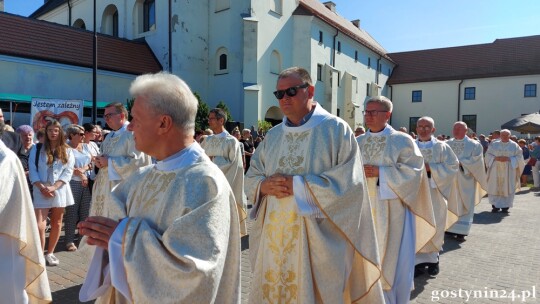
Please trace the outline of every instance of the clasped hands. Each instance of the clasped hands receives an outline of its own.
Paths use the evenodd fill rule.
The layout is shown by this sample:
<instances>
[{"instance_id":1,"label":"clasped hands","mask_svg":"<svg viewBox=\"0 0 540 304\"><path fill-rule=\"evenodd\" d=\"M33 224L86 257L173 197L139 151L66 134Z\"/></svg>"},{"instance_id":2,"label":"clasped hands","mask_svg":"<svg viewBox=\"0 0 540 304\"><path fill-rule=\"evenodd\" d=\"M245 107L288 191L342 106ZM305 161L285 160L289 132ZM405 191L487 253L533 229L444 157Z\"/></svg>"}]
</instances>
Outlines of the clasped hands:
<instances>
[{"instance_id":1,"label":"clasped hands","mask_svg":"<svg viewBox=\"0 0 540 304\"><path fill-rule=\"evenodd\" d=\"M88 237L87 242L90 245L94 245L102 248L108 250L109 241L111 237L119 223L119 222L112 219L100 216L90 216L83 221L79 222L77 226L80 234Z\"/></svg>"},{"instance_id":2,"label":"clasped hands","mask_svg":"<svg viewBox=\"0 0 540 304\"><path fill-rule=\"evenodd\" d=\"M364 165L364 171L366 178L375 177L379 177L379 168L378 166L368 165Z\"/></svg>"},{"instance_id":3,"label":"clasped hands","mask_svg":"<svg viewBox=\"0 0 540 304\"><path fill-rule=\"evenodd\" d=\"M262 181L261 186L260 193L260 197L268 195L274 196L279 199L289 196L293 195L293 176L289 175L275 174L269 177L268 177Z\"/></svg>"},{"instance_id":4,"label":"clasped hands","mask_svg":"<svg viewBox=\"0 0 540 304\"><path fill-rule=\"evenodd\" d=\"M100 155L102 156L96 156L95 155L94 160L96 167L100 168L100 169L108 166L108 156L104 155Z\"/></svg>"},{"instance_id":5,"label":"clasped hands","mask_svg":"<svg viewBox=\"0 0 540 304\"><path fill-rule=\"evenodd\" d=\"M495 161L507 162L510 161L510 158L505 156L496 156L495 159Z\"/></svg>"}]
</instances>

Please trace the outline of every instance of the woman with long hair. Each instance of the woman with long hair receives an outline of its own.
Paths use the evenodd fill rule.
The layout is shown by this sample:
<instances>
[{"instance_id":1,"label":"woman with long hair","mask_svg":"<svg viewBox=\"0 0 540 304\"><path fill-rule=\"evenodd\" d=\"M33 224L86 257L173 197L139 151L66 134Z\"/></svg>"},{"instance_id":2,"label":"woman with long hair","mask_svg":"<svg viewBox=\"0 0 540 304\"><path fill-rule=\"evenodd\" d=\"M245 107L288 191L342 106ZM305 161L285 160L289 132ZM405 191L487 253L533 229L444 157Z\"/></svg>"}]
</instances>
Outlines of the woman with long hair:
<instances>
[{"instance_id":1,"label":"woman with long hair","mask_svg":"<svg viewBox=\"0 0 540 304\"><path fill-rule=\"evenodd\" d=\"M41 244L44 251L45 247L45 232L47 217L51 210L50 222L51 226L49 238L48 249L45 258L48 264L52 266L58 265L59 261L53 254L59 239L62 223L64 208L74 204L73 196L70 187L69 183L72 177L75 162L73 153L66 142L66 138L63 132L61 124L57 121L50 121L46 124L44 143L41 145L34 145L30 151L29 162L29 168L30 180L33 185L34 203L34 209L37 221ZM38 157L36 166L36 157Z\"/></svg>"}]
</instances>

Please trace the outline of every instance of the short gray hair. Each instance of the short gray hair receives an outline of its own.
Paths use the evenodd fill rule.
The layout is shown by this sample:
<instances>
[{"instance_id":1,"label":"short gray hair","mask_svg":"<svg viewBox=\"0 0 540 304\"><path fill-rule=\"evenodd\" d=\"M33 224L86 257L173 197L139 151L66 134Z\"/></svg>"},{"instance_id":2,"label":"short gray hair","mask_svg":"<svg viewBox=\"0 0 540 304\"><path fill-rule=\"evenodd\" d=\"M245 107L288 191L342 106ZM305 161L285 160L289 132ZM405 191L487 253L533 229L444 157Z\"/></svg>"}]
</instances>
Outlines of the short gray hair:
<instances>
[{"instance_id":1,"label":"short gray hair","mask_svg":"<svg viewBox=\"0 0 540 304\"><path fill-rule=\"evenodd\" d=\"M71 139L72 135L77 134L82 131L83 132L84 132L84 128L83 127L76 124L70 124L65 127L65 132L68 139Z\"/></svg>"},{"instance_id":2,"label":"short gray hair","mask_svg":"<svg viewBox=\"0 0 540 304\"><path fill-rule=\"evenodd\" d=\"M466 123L462 121L458 121L454 123L454 126L458 124L464 126L466 130L467 128L468 130L468 127Z\"/></svg>"},{"instance_id":3,"label":"short gray hair","mask_svg":"<svg viewBox=\"0 0 540 304\"><path fill-rule=\"evenodd\" d=\"M393 108L393 105L391 100L384 96L380 95L371 98L366 102L366 106L371 103L376 103L382 105L384 109L390 112L392 112Z\"/></svg>"},{"instance_id":4,"label":"short gray hair","mask_svg":"<svg viewBox=\"0 0 540 304\"><path fill-rule=\"evenodd\" d=\"M198 107L198 101L186 83L181 79L175 75L164 72L160 72L155 74L147 74L139 76L133 81L129 90L131 95L136 98L141 97L145 98L148 107L156 114L170 116L174 125L189 134L194 135L195 119Z\"/></svg>"},{"instance_id":5,"label":"short gray hair","mask_svg":"<svg viewBox=\"0 0 540 304\"><path fill-rule=\"evenodd\" d=\"M210 110L209 113L213 113L215 116L215 117L217 120L222 119L224 120L224 125L227 121L227 115L225 111L223 109L219 108L214 108Z\"/></svg>"},{"instance_id":6,"label":"short gray hair","mask_svg":"<svg viewBox=\"0 0 540 304\"><path fill-rule=\"evenodd\" d=\"M289 78L287 77L295 76L301 79L304 83L308 83L311 87L313 84L313 82L311 77L308 71L305 69L301 67L291 67L284 70L280 73L278 77L278 81L284 78Z\"/></svg>"},{"instance_id":7,"label":"short gray hair","mask_svg":"<svg viewBox=\"0 0 540 304\"><path fill-rule=\"evenodd\" d=\"M500 134L504 133L508 133L506 134L511 135L511 131L507 129L502 129L501 131L500 129Z\"/></svg>"},{"instance_id":8,"label":"short gray hair","mask_svg":"<svg viewBox=\"0 0 540 304\"><path fill-rule=\"evenodd\" d=\"M417 120L417 124L420 121L428 121L431 125L432 129L433 128L435 127L435 123L433 119L434 118L432 118L428 116L424 116L420 118Z\"/></svg>"}]
</instances>

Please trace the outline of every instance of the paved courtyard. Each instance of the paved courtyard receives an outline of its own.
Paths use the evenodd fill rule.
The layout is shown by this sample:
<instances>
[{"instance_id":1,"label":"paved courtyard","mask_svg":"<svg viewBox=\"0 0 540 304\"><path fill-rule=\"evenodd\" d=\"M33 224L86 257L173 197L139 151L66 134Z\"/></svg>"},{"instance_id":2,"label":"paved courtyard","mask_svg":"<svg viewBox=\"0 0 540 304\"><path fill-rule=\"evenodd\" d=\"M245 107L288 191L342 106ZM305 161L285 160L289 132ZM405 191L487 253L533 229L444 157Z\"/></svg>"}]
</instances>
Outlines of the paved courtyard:
<instances>
[{"instance_id":1,"label":"paved courtyard","mask_svg":"<svg viewBox=\"0 0 540 304\"><path fill-rule=\"evenodd\" d=\"M415 279L415 288L411 296L411 303L540 303L540 193L526 188L516 195L514 208L510 209L509 216L499 213L493 214L486 198L476 207L474 221L470 234L462 244L449 237L445 239L444 252L440 256L440 273L437 277L421 276ZM89 262L79 253L60 251L56 255L60 260L60 265L55 267L47 267L54 303L78 303L78 292L84 279ZM248 257L249 251L247 239L243 239L242 254L242 302L246 303L250 288L251 273ZM57 248L63 250L62 238Z\"/></svg>"}]
</instances>

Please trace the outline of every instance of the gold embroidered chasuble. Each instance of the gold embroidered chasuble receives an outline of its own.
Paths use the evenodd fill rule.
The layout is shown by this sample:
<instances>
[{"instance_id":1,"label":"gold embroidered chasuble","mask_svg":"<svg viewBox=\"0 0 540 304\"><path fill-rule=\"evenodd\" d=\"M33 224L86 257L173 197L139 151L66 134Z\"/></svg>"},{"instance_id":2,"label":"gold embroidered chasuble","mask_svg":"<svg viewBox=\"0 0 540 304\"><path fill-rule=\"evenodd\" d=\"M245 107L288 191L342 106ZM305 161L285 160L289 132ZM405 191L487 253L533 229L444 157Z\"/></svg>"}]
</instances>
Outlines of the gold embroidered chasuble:
<instances>
[{"instance_id":1,"label":"gold embroidered chasuble","mask_svg":"<svg viewBox=\"0 0 540 304\"><path fill-rule=\"evenodd\" d=\"M208 136L201 144L202 147L210 158L221 170L225 175L233 191L237 203L237 207L239 214L241 236L247 235L247 204L244 191L244 177L242 145L238 140L225 131L226 134L220 134Z\"/></svg>"},{"instance_id":2,"label":"gold embroidered chasuble","mask_svg":"<svg viewBox=\"0 0 540 304\"><path fill-rule=\"evenodd\" d=\"M520 188L520 178L525 165L521 148L515 142L511 141L504 143L501 141L495 141L489 145L488 149L485 156L485 160L487 168L487 191L489 196L512 197L516 190ZM495 161L495 157L502 156L509 157L510 161L507 162Z\"/></svg>"},{"instance_id":3,"label":"gold embroidered chasuble","mask_svg":"<svg viewBox=\"0 0 540 304\"><path fill-rule=\"evenodd\" d=\"M108 135L102 143L100 149L101 154L109 157L109 162L119 175L121 179L117 180L111 180L107 167L101 168L98 173L93 188L90 215L107 216L107 201L112 190L120 181L125 179L139 168L151 164L151 159L148 155L136 150L132 132L125 130L120 130Z\"/></svg>"},{"instance_id":4,"label":"gold embroidered chasuble","mask_svg":"<svg viewBox=\"0 0 540 304\"><path fill-rule=\"evenodd\" d=\"M406 208L415 216L416 238L415 250L417 254L435 235L435 222L428 181L424 165L424 160L420 151L411 137L404 133L395 131L391 126L387 125L384 135L376 136L368 132L356 138L362 154L364 164L374 165L384 169L388 186L399 198L387 199L379 198L378 177L367 178L369 196L372 203L372 211L374 217L380 256L382 261L382 279L383 289L388 290L392 289L395 278L399 254L404 227Z\"/></svg>"},{"instance_id":5,"label":"gold embroidered chasuble","mask_svg":"<svg viewBox=\"0 0 540 304\"><path fill-rule=\"evenodd\" d=\"M18 253L24 260L25 272L21 273L13 273L13 281L18 280L20 276L25 276L23 280L29 303L50 303L52 299L42 250L33 206L24 171L20 162L16 155L0 140L0 170L3 174L0 178L0 239L4 238L11 243L16 243L19 247ZM10 265L10 270L0 269L0 271L13 271L13 265ZM1 282L6 287L12 282ZM2 299L0 293L0 303Z\"/></svg>"},{"instance_id":6,"label":"gold embroidered chasuble","mask_svg":"<svg viewBox=\"0 0 540 304\"><path fill-rule=\"evenodd\" d=\"M116 187L111 196L111 216L116 219L129 218L122 245L123 261L130 293L134 303L240 303L240 241L239 224L234 197L221 171L213 165L199 146L200 153L193 163L185 167L168 171L162 171L153 166L142 168ZM113 288L109 288L108 292L99 298L95 303L126 303L127 301L120 292Z\"/></svg>"},{"instance_id":7,"label":"gold embroidered chasuble","mask_svg":"<svg viewBox=\"0 0 540 304\"><path fill-rule=\"evenodd\" d=\"M246 176L246 188L248 197L256 203L251 215L256 217L250 236L250 256L253 273L249 303L383 303L381 286L378 280L380 276L379 261L372 217L364 179L360 155L352 131L344 121L330 114L317 105L313 115L304 126L288 127L283 123L271 129L252 157L251 164ZM299 215L295 196L278 199L274 196L266 196L258 199L260 183L266 178L277 173L301 176L309 193L314 199L316 207L324 213L323 217Z\"/></svg>"},{"instance_id":8,"label":"gold embroidered chasuble","mask_svg":"<svg viewBox=\"0 0 540 304\"><path fill-rule=\"evenodd\" d=\"M487 179L484 164L483 149L480 143L465 136L463 140L458 140L454 138L450 139L447 143L452 149L458 158L460 165L460 169L458 172L458 188L463 212L460 216L468 213L473 210L476 205L480 202L482 198L486 193L485 189L487 189Z\"/></svg>"},{"instance_id":9,"label":"gold embroidered chasuble","mask_svg":"<svg viewBox=\"0 0 540 304\"><path fill-rule=\"evenodd\" d=\"M459 195L457 187L457 175L459 168L459 162L452 150L447 144L432 137L431 143L424 147L423 142L416 141L424 158L424 162L429 164L431 173L430 188L430 195L433 206L436 225L436 235L419 251L422 253L437 252L441 251L444 241L444 234L445 230L454 224L459 219L461 204L459 201Z\"/></svg>"}]
</instances>

